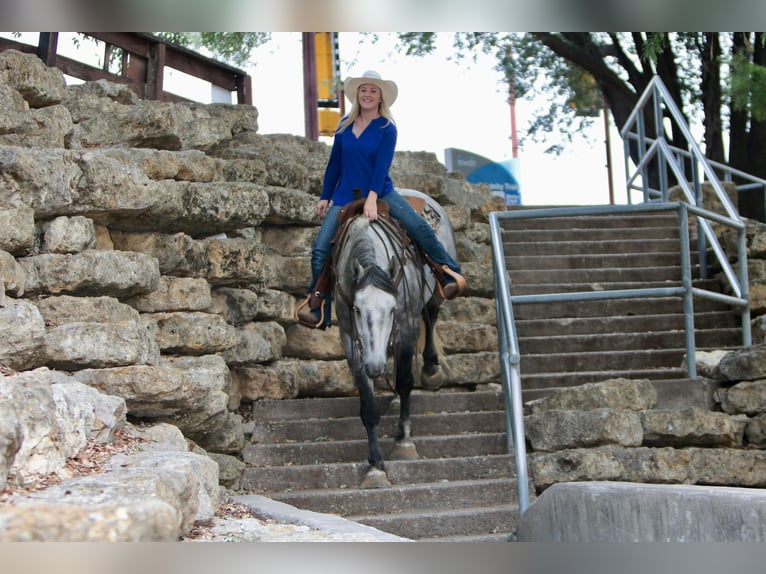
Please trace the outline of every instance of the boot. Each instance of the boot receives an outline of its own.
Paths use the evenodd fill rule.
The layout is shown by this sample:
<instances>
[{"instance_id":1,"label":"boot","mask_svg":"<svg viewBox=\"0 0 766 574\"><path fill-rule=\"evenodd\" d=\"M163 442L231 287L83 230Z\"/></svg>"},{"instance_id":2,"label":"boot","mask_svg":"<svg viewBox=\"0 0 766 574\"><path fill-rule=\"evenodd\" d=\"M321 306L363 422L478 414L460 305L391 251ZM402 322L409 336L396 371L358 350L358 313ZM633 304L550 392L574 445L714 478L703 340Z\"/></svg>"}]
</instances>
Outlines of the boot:
<instances>
[{"instance_id":1,"label":"boot","mask_svg":"<svg viewBox=\"0 0 766 574\"><path fill-rule=\"evenodd\" d=\"M444 280L443 291L445 299L450 300L456 298L462 293L467 285L466 279L460 274L450 269L447 265L443 265L442 268L444 272Z\"/></svg>"},{"instance_id":2,"label":"boot","mask_svg":"<svg viewBox=\"0 0 766 574\"><path fill-rule=\"evenodd\" d=\"M310 295L298 306L295 312L295 319L302 325L311 328L326 329L330 322L329 313L329 306L324 298Z\"/></svg>"}]
</instances>

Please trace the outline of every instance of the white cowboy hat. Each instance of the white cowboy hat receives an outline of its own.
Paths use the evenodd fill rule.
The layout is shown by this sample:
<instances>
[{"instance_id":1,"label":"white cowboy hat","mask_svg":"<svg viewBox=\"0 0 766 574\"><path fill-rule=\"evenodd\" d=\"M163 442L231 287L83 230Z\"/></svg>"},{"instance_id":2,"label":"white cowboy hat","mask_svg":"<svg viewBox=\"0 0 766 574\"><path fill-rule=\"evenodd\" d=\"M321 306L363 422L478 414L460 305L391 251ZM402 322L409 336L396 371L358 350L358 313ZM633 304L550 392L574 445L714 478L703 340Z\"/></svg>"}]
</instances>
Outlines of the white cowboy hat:
<instances>
[{"instance_id":1,"label":"white cowboy hat","mask_svg":"<svg viewBox=\"0 0 766 574\"><path fill-rule=\"evenodd\" d=\"M378 72L373 70L369 70L364 72L361 77L347 77L344 83L344 93L353 104L355 100L358 88L364 84L373 84L377 86L381 89L383 101L390 107L396 99L398 94L398 88L396 83L390 80L383 80Z\"/></svg>"}]
</instances>

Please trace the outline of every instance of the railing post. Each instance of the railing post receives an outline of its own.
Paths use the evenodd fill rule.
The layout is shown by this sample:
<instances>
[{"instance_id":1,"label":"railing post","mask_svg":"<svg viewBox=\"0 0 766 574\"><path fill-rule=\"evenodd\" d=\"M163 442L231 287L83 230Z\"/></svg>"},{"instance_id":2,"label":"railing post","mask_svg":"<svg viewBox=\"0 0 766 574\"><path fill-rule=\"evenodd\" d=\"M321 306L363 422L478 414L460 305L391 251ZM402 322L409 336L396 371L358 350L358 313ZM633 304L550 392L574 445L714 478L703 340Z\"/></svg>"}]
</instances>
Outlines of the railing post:
<instances>
[{"instance_id":1,"label":"railing post","mask_svg":"<svg viewBox=\"0 0 766 574\"><path fill-rule=\"evenodd\" d=\"M166 52L166 45L162 42L157 42L152 45L149 51L146 82L146 99L162 100L164 89L164 72Z\"/></svg>"},{"instance_id":2,"label":"railing post","mask_svg":"<svg viewBox=\"0 0 766 574\"><path fill-rule=\"evenodd\" d=\"M687 376L693 378L697 376L696 365L695 329L693 303L693 287L690 260L690 245L688 212L685 203L679 202L678 209L680 248L680 255L682 276L685 337L687 361Z\"/></svg>"},{"instance_id":3,"label":"railing post","mask_svg":"<svg viewBox=\"0 0 766 574\"><path fill-rule=\"evenodd\" d=\"M44 62L46 66L52 67L56 66L58 32L40 32L37 52L37 56Z\"/></svg>"},{"instance_id":4,"label":"railing post","mask_svg":"<svg viewBox=\"0 0 766 574\"><path fill-rule=\"evenodd\" d=\"M738 272L741 289L741 296L747 303L743 308L741 314L741 320L743 335L743 346L748 346L752 345L751 327L751 319L749 293L749 280L747 264L747 250L746 239L747 227L743 226L738 232L737 240L738 248Z\"/></svg>"}]
</instances>

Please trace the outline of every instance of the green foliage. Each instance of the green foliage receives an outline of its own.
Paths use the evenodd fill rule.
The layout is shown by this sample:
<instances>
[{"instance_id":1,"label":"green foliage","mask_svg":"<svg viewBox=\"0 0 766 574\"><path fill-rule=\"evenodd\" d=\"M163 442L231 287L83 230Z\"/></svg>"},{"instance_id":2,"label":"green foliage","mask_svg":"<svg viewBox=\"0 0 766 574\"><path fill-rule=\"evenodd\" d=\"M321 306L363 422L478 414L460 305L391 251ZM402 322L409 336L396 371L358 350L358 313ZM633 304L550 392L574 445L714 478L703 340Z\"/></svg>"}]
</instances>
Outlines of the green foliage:
<instances>
[{"instance_id":1,"label":"green foliage","mask_svg":"<svg viewBox=\"0 0 766 574\"><path fill-rule=\"evenodd\" d=\"M250 61L250 55L253 49L271 39L271 34L264 32L157 32L156 35L174 44L196 50L207 50L212 57L240 67L248 65Z\"/></svg>"},{"instance_id":2,"label":"green foliage","mask_svg":"<svg viewBox=\"0 0 766 574\"><path fill-rule=\"evenodd\" d=\"M751 62L745 52L741 52L732 57L731 88L732 108L738 111L749 111L755 121L762 121L766 119L766 68Z\"/></svg>"}]
</instances>

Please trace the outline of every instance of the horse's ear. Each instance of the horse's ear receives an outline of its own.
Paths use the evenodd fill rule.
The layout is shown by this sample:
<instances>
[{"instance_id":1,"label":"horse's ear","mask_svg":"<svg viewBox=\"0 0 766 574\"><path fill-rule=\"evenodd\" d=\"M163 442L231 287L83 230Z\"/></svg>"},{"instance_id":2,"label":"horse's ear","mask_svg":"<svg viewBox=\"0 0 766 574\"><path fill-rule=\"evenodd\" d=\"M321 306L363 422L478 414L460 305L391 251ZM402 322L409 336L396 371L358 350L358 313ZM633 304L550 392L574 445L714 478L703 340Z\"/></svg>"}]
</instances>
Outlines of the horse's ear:
<instances>
[{"instance_id":1,"label":"horse's ear","mask_svg":"<svg viewBox=\"0 0 766 574\"><path fill-rule=\"evenodd\" d=\"M357 258L353 258L352 275L354 281L358 281L364 273L364 268Z\"/></svg>"},{"instance_id":2,"label":"horse's ear","mask_svg":"<svg viewBox=\"0 0 766 574\"><path fill-rule=\"evenodd\" d=\"M398 257L392 256L389 262L388 271L389 275L392 280L396 278L400 270L401 264Z\"/></svg>"}]
</instances>

